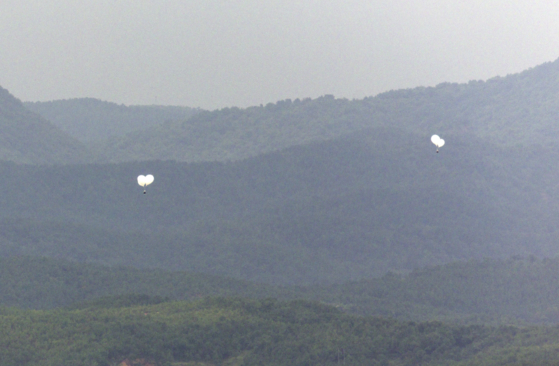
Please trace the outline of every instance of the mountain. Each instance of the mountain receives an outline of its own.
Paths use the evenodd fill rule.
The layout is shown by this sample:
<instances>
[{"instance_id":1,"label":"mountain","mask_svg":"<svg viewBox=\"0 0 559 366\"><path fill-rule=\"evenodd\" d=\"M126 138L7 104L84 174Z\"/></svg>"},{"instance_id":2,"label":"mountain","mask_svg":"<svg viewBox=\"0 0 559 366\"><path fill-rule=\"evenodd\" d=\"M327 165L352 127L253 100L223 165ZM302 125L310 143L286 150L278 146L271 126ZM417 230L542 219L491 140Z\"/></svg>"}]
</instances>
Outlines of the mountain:
<instances>
[{"instance_id":1,"label":"mountain","mask_svg":"<svg viewBox=\"0 0 559 366\"><path fill-rule=\"evenodd\" d=\"M4 257L20 255L56 257L80 262L192 271L272 284L293 285L330 284L381 276L390 271L406 273L420 267L464 260L521 256L553 257L558 255L556 221L559 208L558 172L559 147L541 138L513 144L483 134L481 119L465 130L458 124L446 134L436 129L448 142L437 155L428 139L443 116L438 112L458 108L475 117L481 111L467 108L469 98L452 98L439 105L429 103L451 95L450 91L490 89L503 83L499 80L388 93L369 100L349 102L328 97L245 110L227 110L200 113L189 120L229 114L233 122L249 112L283 113L299 106L304 117L313 105L317 114L308 126L326 125L321 116L344 111L346 116L360 116L343 105L374 106L380 118L398 112L398 119L380 126L359 129L352 133L335 119L328 120L339 129L326 140L307 143L232 162L198 162L156 161L56 166L22 166L7 162L0 162L2 196L0 200L0 252ZM539 74L551 75L558 62L504 78L516 88L520 88L518 80L532 80L523 87L541 90L548 80ZM151 172L156 179L144 196L134 177ZM525 128L527 135L535 137L541 130ZM415 114L416 125L408 124ZM221 124L217 119L212 131Z\"/></svg>"},{"instance_id":2,"label":"mountain","mask_svg":"<svg viewBox=\"0 0 559 366\"><path fill-rule=\"evenodd\" d=\"M26 109L23 104L6 90L0 87L0 160L29 164L63 164L83 162L88 160L89 156L88 151L85 146L60 130L42 117Z\"/></svg>"},{"instance_id":3,"label":"mountain","mask_svg":"<svg viewBox=\"0 0 559 366\"><path fill-rule=\"evenodd\" d=\"M407 272L420 267L468 259L504 258L514 255L546 257L556 257L559 233L556 229L559 172L554 163L559 157L559 149L546 147L503 147L469 136L456 137L436 155L428 137L392 128L374 128L332 140L295 147L233 163L183 163L165 161L46 167L20 166L0 162L3 195L0 199L0 253L4 256L24 255L57 257L81 262L193 271L274 284L337 283L383 275L388 271ZM154 173L155 181L144 196L134 177L143 173Z\"/></svg>"},{"instance_id":4,"label":"mountain","mask_svg":"<svg viewBox=\"0 0 559 366\"><path fill-rule=\"evenodd\" d=\"M125 106L89 98L47 102L25 103L27 108L40 114L77 139L90 145L90 161L111 162L158 160L173 160L187 162L214 161L235 161L294 146L335 138L373 127L394 127L409 132L424 135L439 134L449 142L460 136L481 139L502 146L554 146L559 134L554 118L559 112L559 59L516 74L463 84L444 83L433 87L391 91L361 100L337 99L330 95L315 99L287 100L242 109L228 108L212 111L202 111L185 107L145 106Z\"/></svg>"},{"instance_id":5,"label":"mountain","mask_svg":"<svg viewBox=\"0 0 559 366\"><path fill-rule=\"evenodd\" d=\"M193 162L198 161L232 161L315 141L323 141L373 127L394 127L410 132L426 135L439 134L448 141L464 136L490 141L501 146L554 146L559 136L556 117L559 112L559 59L516 74L463 84L444 83L436 86L392 91L361 100L336 99L332 96L324 96L317 99L289 100L244 109L232 108L203 112L187 120L171 121L106 142L99 151L105 161L117 162L155 159Z\"/></svg>"},{"instance_id":6,"label":"mountain","mask_svg":"<svg viewBox=\"0 0 559 366\"><path fill-rule=\"evenodd\" d=\"M113 139L104 144L99 151L104 161L117 162L143 160L172 160L192 162L205 161L221 161L238 160L268 152L316 141L321 141L356 131L370 125L368 116L369 110L361 108L359 104L337 99L332 96L325 96L314 100L306 99L287 100L258 107L252 107L245 109L227 108L210 112L204 111L185 121L170 121L158 126L132 133L124 137Z\"/></svg>"},{"instance_id":7,"label":"mountain","mask_svg":"<svg viewBox=\"0 0 559 366\"><path fill-rule=\"evenodd\" d=\"M84 143L91 143L103 141L113 137L120 137L132 132L142 130L175 120L181 121L186 120L200 111L193 108L174 106L126 106L91 98L79 98L75 99L60 100L45 102L25 102L24 107L40 115L71 136Z\"/></svg>"},{"instance_id":8,"label":"mountain","mask_svg":"<svg viewBox=\"0 0 559 366\"><path fill-rule=\"evenodd\" d=\"M443 83L435 87L393 91L381 94L369 100L378 116L393 125L415 131L437 131L446 136L469 135L504 146L556 146L559 135L559 128L556 123L556 116L559 111L559 59L521 72L503 77L497 77L484 81L471 81L467 84Z\"/></svg>"},{"instance_id":9,"label":"mountain","mask_svg":"<svg viewBox=\"0 0 559 366\"><path fill-rule=\"evenodd\" d=\"M394 127L409 132L424 135L439 134L449 142L460 136L482 139L503 146L553 146L559 136L559 129L554 121L559 109L559 59L516 74L463 84L444 83L433 87L391 91L361 100L337 99L330 95L315 99L287 100L242 109L228 108L212 111L204 111L183 107L145 106L125 106L89 98L47 102L25 103L26 107L40 114L77 139L88 142L91 148L91 157L100 162L115 162L157 160L173 160L187 162L214 161L235 161L294 146L335 138L373 127Z\"/></svg>"}]
</instances>

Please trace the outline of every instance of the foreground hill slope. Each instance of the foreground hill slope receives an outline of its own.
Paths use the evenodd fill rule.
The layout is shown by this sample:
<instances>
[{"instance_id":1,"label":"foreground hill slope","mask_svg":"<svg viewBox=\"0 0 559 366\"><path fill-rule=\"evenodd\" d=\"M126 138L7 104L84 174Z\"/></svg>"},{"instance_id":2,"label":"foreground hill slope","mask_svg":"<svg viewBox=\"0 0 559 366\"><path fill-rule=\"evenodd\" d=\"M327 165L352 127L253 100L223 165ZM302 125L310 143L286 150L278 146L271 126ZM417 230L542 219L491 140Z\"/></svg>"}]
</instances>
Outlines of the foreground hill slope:
<instances>
[{"instance_id":1,"label":"foreground hill slope","mask_svg":"<svg viewBox=\"0 0 559 366\"><path fill-rule=\"evenodd\" d=\"M200 113L191 119L183 121L174 121L107 142L99 152L105 161L117 162L138 160L169 159L180 161L218 161L237 160L314 141L321 141L352 133L365 128L385 126L395 127L411 132L425 134L440 133L448 142L460 136L482 138L502 146L533 145L553 146L559 137L559 129L555 119L559 112L559 59L516 74L463 84L444 83L434 87L392 91L362 100L336 99L332 96L325 96L317 99L287 100L264 106L243 109L232 108Z\"/></svg>"},{"instance_id":2,"label":"foreground hill slope","mask_svg":"<svg viewBox=\"0 0 559 366\"><path fill-rule=\"evenodd\" d=\"M24 106L50 121L56 126L81 142L89 143L103 141L116 136L123 136L134 131L138 131L162 124L167 121L178 120L184 121L199 111L193 108L173 106L128 106L107 102L92 98L76 98L78 99L60 100L45 102L25 102Z\"/></svg>"},{"instance_id":3,"label":"foreground hill slope","mask_svg":"<svg viewBox=\"0 0 559 366\"><path fill-rule=\"evenodd\" d=\"M406 323L376 318L365 318L347 315L332 307L304 301L280 302L273 300L245 300L218 298L190 302L174 302L151 305L111 306L107 304L75 310L33 311L6 309L0 310L0 327L11 330L0 334L0 358L4 366L49 365L115 365L125 361L148 365L172 365L197 364L212 365L233 364L256 365L378 365L553 365L559 362L558 328L535 328L521 329L512 327L450 326L435 322L427 323Z\"/></svg>"},{"instance_id":4,"label":"foreground hill slope","mask_svg":"<svg viewBox=\"0 0 559 366\"><path fill-rule=\"evenodd\" d=\"M16 257L0 259L0 306L36 309L47 309L72 305L80 307L106 303L112 295L114 301L125 302L144 299L147 303L155 299L190 300L208 296L220 296L254 298L301 299L314 300L333 305L346 312L360 315L389 317L405 321L440 321L465 324L545 324L554 325L559 323L559 258L540 260L534 259L486 260L479 262L457 262L440 266L418 269L407 275L388 274L379 278L328 286L278 287L210 275L123 267L111 267L43 258Z\"/></svg>"},{"instance_id":5,"label":"foreground hill slope","mask_svg":"<svg viewBox=\"0 0 559 366\"><path fill-rule=\"evenodd\" d=\"M75 163L87 161L90 157L85 146L59 129L43 118L25 108L21 101L17 99L6 90L0 87L0 160L29 164L60 164Z\"/></svg>"},{"instance_id":6,"label":"foreground hill slope","mask_svg":"<svg viewBox=\"0 0 559 366\"><path fill-rule=\"evenodd\" d=\"M427 136L388 128L366 130L335 140L287 149L234 163L201 163L153 162L79 166L37 167L0 164L3 194L0 198L0 251L3 256L38 255L107 264L194 271L278 284L336 283L382 275L388 271L406 272L419 267L461 260L517 255L556 256L559 233L555 228L559 208L558 171L554 162L559 159L559 150L550 148L502 147L474 138L456 137L437 155ZM145 196L135 181L136 175L150 172L157 178Z\"/></svg>"},{"instance_id":7,"label":"foreground hill slope","mask_svg":"<svg viewBox=\"0 0 559 366\"><path fill-rule=\"evenodd\" d=\"M533 257L527 259L491 260L450 263L442 266L421 268L406 275L398 275L390 273L380 278L329 286L305 288L303 292L306 299L314 299L336 305L349 312L365 315L374 315L414 321L439 320L463 323L504 324L559 324L559 258L539 260Z\"/></svg>"}]
</instances>

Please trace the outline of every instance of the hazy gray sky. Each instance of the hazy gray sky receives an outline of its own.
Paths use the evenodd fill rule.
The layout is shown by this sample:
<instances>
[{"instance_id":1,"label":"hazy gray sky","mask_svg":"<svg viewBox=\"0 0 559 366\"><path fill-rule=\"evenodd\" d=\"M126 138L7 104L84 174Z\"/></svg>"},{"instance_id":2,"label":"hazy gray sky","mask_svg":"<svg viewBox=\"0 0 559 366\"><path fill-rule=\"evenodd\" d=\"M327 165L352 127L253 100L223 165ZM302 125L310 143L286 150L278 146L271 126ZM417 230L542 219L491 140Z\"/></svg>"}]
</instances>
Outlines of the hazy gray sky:
<instances>
[{"instance_id":1,"label":"hazy gray sky","mask_svg":"<svg viewBox=\"0 0 559 366\"><path fill-rule=\"evenodd\" d=\"M531 0L315 0L299 1L277 0L0 0L0 85L22 100L29 101L90 97L126 104L174 104L211 109L227 106L249 106L282 100L333 94L337 97L360 98L393 89L435 85L443 81L460 82L514 73L559 58L559 2Z\"/></svg>"}]
</instances>

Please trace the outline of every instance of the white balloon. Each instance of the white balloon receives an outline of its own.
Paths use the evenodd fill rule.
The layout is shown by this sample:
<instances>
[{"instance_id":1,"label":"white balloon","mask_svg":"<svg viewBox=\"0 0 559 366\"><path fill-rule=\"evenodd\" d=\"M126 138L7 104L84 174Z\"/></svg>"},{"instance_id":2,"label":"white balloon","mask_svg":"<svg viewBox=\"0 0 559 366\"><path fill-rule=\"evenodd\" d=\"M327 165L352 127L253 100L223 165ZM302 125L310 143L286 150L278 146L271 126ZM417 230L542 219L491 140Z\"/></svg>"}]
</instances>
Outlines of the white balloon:
<instances>
[{"instance_id":1,"label":"white balloon","mask_svg":"<svg viewBox=\"0 0 559 366\"><path fill-rule=\"evenodd\" d=\"M153 175L149 175L145 176L143 175L141 175L137 177L137 180L139 185L144 187L150 184L154 181L154 177Z\"/></svg>"},{"instance_id":2,"label":"white balloon","mask_svg":"<svg viewBox=\"0 0 559 366\"><path fill-rule=\"evenodd\" d=\"M437 135L433 135L431 138L432 143L436 145L438 149L439 148L442 147L445 143L446 142Z\"/></svg>"},{"instance_id":3,"label":"white balloon","mask_svg":"<svg viewBox=\"0 0 559 366\"><path fill-rule=\"evenodd\" d=\"M145 184L147 185L151 184L154 180L154 176L152 175L147 175L145 178ZM444 145L444 140L443 143Z\"/></svg>"},{"instance_id":4,"label":"white balloon","mask_svg":"<svg viewBox=\"0 0 559 366\"><path fill-rule=\"evenodd\" d=\"M141 186L145 186L146 184L146 177L143 175L141 175L137 177L138 184Z\"/></svg>"}]
</instances>

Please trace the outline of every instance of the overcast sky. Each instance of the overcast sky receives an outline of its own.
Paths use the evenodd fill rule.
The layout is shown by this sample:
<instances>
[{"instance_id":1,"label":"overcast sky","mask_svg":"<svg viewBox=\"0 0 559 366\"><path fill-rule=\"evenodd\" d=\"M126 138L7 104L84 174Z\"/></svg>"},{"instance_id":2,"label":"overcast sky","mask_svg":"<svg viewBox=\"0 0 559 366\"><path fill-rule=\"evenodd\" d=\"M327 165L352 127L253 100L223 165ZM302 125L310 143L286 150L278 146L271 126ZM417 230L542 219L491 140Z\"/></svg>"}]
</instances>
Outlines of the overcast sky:
<instances>
[{"instance_id":1,"label":"overcast sky","mask_svg":"<svg viewBox=\"0 0 559 366\"><path fill-rule=\"evenodd\" d=\"M282 100L333 94L337 97L361 98L392 89L435 85L441 82L464 82L515 73L559 58L559 2L532 0L309 0L303 1L267 0L0 0L0 85L24 101L41 101L82 97L92 97L123 104L155 104L182 105L210 109L232 106L244 107Z\"/></svg>"}]
</instances>

